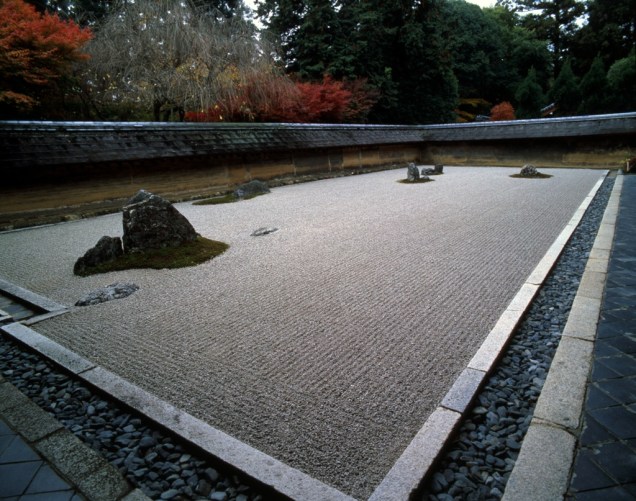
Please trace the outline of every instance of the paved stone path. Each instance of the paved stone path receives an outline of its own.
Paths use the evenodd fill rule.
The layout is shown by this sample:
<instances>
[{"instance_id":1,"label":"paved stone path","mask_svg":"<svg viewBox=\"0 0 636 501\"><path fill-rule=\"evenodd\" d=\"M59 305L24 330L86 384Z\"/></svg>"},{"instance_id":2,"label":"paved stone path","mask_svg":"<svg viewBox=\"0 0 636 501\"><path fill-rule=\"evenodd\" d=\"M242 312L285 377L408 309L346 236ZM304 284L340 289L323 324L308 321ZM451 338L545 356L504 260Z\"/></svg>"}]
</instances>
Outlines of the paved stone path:
<instances>
[{"instance_id":1,"label":"paved stone path","mask_svg":"<svg viewBox=\"0 0 636 501\"><path fill-rule=\"evenodd\" d=\"M601 500L630 500L636 498L636 176L624 176L614 246L610 259L604 299L602 306L595 345L593 366L584 413L584 424L574 469L569 498L576 501Z\"/></svg>"},{"instance_id":2,"label":"paved stone path","mask_svg":"<svg viewBox=\"0 0 636 501\"><path fill-rule=\"evenodd\" d=\"M10 499L14 501L77 501L82 499L66 481L59 477L55 471L24 441L22 437L8 426L4 420L0 419L0 499Z\"/></svg>"},{"instance_id":3,"label":"paved stone path","mask_svg":"<svg viewBox=\"0 0 636 501\"><path fill-rule=\"evenodd\" d=\"M137 270L81 279L72 275L72 262L104 234L121 235L120 215L0 235L0 268L3 278L65 304L72 304L86 292L119 280L136 282L142 289L130 298L72 312L36 325L38 331L201 419L271 455L357 497L368 497L473 355L510 300L599 177L600 172L555 170L550 180L510 179L515 169L450 168L433 183L411 186L396 183L404 174L394 171L275 189L271 195L234 205L198 207L184 204L178 207L204 236L228 242L232 246L225 255L196 268L163 271ZM254 229L273 225L281 230L263 237L250 237Z\"/></svg>"}]
</instances>

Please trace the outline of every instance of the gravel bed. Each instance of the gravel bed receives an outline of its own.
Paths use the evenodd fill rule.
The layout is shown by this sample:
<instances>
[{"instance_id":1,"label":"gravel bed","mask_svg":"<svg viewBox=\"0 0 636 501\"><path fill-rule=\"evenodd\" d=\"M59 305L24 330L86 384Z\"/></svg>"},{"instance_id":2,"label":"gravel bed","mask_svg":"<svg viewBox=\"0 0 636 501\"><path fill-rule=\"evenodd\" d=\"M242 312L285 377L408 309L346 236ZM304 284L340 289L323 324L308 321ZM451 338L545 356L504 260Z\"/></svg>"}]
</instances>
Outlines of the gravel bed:
<instances>
[{"instance_id":1,"label":"gravel bed","mask_svg":"<svg viewBox=\"0 0 636 501\"><path fill-rule=\"evenodd\" d=\"M606 178L583 218L513 337L506 353L478 396L470 413L464 420L456 438L425 486L420 499L432 501L469 500L497 500L502 497L506 483L513 468L556 349L568 316L614 184L615 178Z\"/></svg>"},{"instance_id":2,"label":"gravel bed","mask_svg":"<svg viewBox=\"0 0 636 501\"><path fill-rule=\"evenodd\" d=\"M237 475L224 471L222 467L207 460L169 434L110 400L105 399L98 393L59 370L51 363L28 351L2 335L0 339L0 370L3 376L89 446L98 452L112 464L134 485L138 487L151 499L178 500L202 499L220 501L258 501L267 497Z\"/></svg>"}]
</instances>

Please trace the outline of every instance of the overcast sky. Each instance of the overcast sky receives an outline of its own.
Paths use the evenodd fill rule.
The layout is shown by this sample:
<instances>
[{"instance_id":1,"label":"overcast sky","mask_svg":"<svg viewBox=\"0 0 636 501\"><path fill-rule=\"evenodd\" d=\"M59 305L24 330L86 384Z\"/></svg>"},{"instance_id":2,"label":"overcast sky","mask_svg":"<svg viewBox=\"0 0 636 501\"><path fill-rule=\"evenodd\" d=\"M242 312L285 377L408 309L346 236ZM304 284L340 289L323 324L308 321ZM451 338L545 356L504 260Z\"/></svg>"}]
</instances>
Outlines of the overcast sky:
<instances>
[{"instance_id":1,"label":"overcast sky","mask_svg":"<svg viewBox=\"0 0 636 501\"><path fill-rule=\"evenodd\" d=\"M494 6L496 0L466 0L470 3L473 3L478 5L482 7L490 7ZM255 3L251 0L246 0L246 4L253 8L254 4Z\"/></svg>"},{"instance_id":2,"label":"overcast sky","mask_svg":"<svg viewBox=\"0 0 636 501\"><path fill-rule=\"evenodd\" d=\"M482 7L490 7L494 6L495 2L495 0L466 0L470 3L473 3L478 5Z\"/></svg>"}]
</instances>

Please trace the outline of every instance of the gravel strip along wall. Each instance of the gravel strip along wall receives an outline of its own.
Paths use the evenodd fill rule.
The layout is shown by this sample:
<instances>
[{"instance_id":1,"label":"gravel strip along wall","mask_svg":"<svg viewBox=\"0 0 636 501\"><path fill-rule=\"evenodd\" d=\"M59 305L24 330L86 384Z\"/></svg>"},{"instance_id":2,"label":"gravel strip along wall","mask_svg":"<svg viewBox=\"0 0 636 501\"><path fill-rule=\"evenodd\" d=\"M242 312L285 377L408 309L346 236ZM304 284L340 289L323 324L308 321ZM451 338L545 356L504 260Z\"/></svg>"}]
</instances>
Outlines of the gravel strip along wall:
<instances>
[{"instance_id":1,"label":"gravel strip along wall","mask_svg":"<svg viewBox=\"0 0 636 501\"><path fill-rule=\"evenodd\" d=\"M503 310L601 174L597 172L554 170L551 180L510 179L516 169L449 168L432 183L414 186L396 183L404 174L394 171L279 188L270 195L237 204L202 207L178 205L202 235L230 243L229 252L197 268L177 270L137 270L81 279L71 275L73 261L104 234L119 235L121 216L111 216L0 235L0 267L5 279L69 305L87 292L115 281L132 281L142 288L130 298L72 312L37 324L36 330L169 402L274 457L356 497L368 497L477 350ZM256 239L249 234L263 226L279 227L278 232Z\"/></svg>"},{"instance_id":2,"label":"gravel strip along wall","mask_svg":"<svg viewBox=\"0 0 636 501\"><path fill-rule=\"evenodd\" d=\"M520 325L499 365L478 396L469 416L464 420L456 438L425 486L421 499L433 501L449 501L454 499L479 500L497 500L502 497L508 478L514 466L525 435L568 316L614 184L615 178L607 178L604 182Z\"/></svg>"}]
</instances>

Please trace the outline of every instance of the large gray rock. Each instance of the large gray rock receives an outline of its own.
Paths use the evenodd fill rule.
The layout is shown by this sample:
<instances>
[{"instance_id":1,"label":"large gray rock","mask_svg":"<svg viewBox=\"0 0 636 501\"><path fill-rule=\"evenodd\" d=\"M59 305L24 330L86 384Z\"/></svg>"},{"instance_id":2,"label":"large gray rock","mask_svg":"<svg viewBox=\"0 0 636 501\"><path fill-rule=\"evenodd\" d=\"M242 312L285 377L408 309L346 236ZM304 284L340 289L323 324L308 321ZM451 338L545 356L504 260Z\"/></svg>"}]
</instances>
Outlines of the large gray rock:
<instances>
[{"instance_id":1,"label":"large gray rock","mask_svg":"<svg viewBox=\"0 0 636 501\"><path fill-rule=\"evenodd\" d=\"M74 304L77 306L86 306L98 304L112 300L124 298L129 296L140 288L134 283L115 283L105 287L91 292Z\"/></svg>"},{"instance_id":2,"label":"large gray rock","mask_svg":"<svg viewBox=\"0 0 636 501\"><path fill-rule=\"evenodd\" d=\"M253 196L262 194L267 193L271 193L267 183L257 180L252 180L252 181L238 186L234 193L237 198L241 198Z\"/></svg>"},{"instance_id":3,"label":"large gray rock","mask_svg":"<svg viewBox=\"0 0 636 501\"><path fill-rule=\"evenodd\" d=\"M419 180L420 176L420 173L417 167L414 163L409 163L407 167L407 181L412 182Z\"/></svg>"},{"instance_id":4,"label":"large gray rock","mask_svg":"<svg viewBox=\"0 0 636 501\"><path fill-rule=\"evenodd\" d=\"M143 252L150 249L156 249L168 247L176 247L195 240L198 235L187 219L169 202L161 197L145 191L141 189L128 203L123 209L123 249L127 253Z\"/></svg>"},{"instance_id":5,"label":"large gray rock","mask_svg":"<svg viewBox=\"0 0 636 501\"><path fill-rule=\"evenodd\" d=\"M78 275L85 275L89 269L103 263L110 262L123 255L122 240L118 237L102 236L94 247L90 249L81 257L77 260L74 266L74 273Z\"/></svg>"}]
</instances>

